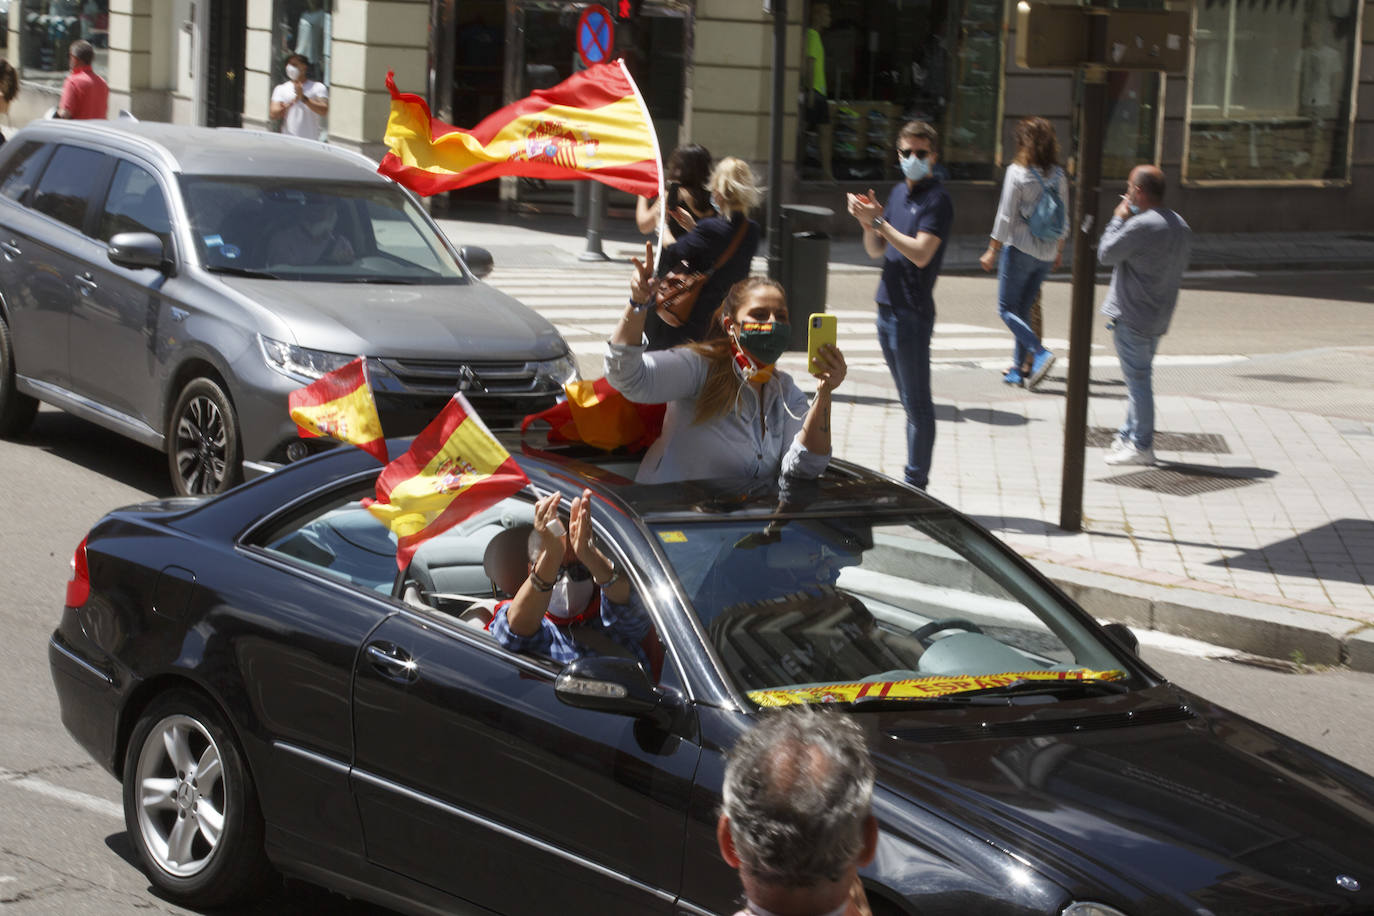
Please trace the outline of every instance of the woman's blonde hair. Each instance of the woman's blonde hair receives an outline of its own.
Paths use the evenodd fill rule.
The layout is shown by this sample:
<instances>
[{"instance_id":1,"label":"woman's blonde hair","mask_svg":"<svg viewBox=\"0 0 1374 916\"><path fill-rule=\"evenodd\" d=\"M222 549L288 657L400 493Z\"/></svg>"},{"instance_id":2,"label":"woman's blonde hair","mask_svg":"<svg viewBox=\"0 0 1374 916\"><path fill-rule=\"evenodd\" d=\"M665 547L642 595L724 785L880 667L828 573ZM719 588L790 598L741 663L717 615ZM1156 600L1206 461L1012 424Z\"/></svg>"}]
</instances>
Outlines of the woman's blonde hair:
<instances>
[{"instance_id":1,"label":"woman's blonde hair","mask_svg":"<svg viewBox=\"0 0 1374 916\"><path fill-rule=\"evenodd\" d=\"M780 283L766 277L752 276L734 283L722 303L712 314L706 334L702 341L684 344L708 360L707 378L698 396L693 421L694 425L704 423L733 410L739 387L739 380L734 371L734 359L730 340L725 330L724 319L727 315L733 319L759 289L775 289L786 303L785 291Z\"/></svg>"},{"instance_id":2,"label":"woman's blonde hair","mask_svg":"<svg viewBox=\"0 0 1374 916\"><path fill-rule=\"evenodd\" d=\"M1060 150L1056 134L1052 124L1046 118L1033 116L1021 119L1015 126L1013 134L1017 149L1015 162L1024 166L1034 166L1043 171L1047 172L1058 164Z\"/></svg>"},{"instance_id":3,"label":"woman's blonde hair","mask_svg":"<svg viewBox=\"0 0 1374 916\"><path fill-rule=\"evenodd\" d=\"M708 186L709 190L714 194L723 216L729 217L733 212L746 214L758 204L762 196L762 191L750 166L743 160L736 157L727 157L720 160L713 169Z\"/></svg>"}]
</instances>

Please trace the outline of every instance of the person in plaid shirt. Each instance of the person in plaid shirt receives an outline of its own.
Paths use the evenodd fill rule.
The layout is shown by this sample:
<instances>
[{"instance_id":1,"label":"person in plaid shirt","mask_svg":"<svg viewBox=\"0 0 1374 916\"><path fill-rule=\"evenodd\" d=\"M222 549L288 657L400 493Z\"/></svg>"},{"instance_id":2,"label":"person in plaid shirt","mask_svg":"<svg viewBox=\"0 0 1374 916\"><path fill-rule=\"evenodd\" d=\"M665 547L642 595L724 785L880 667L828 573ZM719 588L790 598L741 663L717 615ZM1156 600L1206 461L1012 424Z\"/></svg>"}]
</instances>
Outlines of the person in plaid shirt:
<instances>
[{"instance_id":1,"label":"person in plaid shirt","mask_svg":"<svg viewBox=\"0 0 1374 916\"><path fill-rule=\"evenodd\" d=\"M579 658L605 653L607 638L634 656L656 680L662 665L662 651L650 617L633 597L631 585L593 542L590 516L591 492L586 490L570 504L567 532L557 516L561 495L553 493L535 502L534 531L529 540L529 574L513 598L498 605L487 629L499 644L510 651L540 655L565 665Z\"/></svg>"}]
</instances>

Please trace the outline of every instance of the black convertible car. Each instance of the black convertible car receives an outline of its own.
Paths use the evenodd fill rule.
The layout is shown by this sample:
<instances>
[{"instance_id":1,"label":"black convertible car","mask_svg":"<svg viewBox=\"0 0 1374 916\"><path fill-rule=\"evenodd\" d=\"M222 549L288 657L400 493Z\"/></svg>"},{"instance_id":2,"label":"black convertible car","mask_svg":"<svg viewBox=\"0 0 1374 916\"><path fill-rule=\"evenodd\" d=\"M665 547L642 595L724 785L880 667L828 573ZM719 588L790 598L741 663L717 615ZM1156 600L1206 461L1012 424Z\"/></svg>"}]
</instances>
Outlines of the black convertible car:
<instances>
[{"instance_id":1,"label":"black convertible car","mask_svg":"<svg viewBox=\"0 0 1374 916\"><path fill-rule=\"evenodd\" d=\"M1167 683L1135 656L1129 631L1100 625L1001 543L954 509L863 469L837 461L820 481L786 487L747 481L636 486L631 462L526 451L517 459L540 490L593 491L596 534L651 618L663 661L643 667L609 640L567 667L501 649L483 627L496 599L519 583L523 537L534 496L528 488L426 543L399 575L390 534L361 507L381 468L358 449L337 449L215 497L156 501L110 513L77 548L62 621L49 646L65 726L123 784L127 826L154 884L171 898L201 908L245 898L280 871L410 913L729 914L740 901L737 875L720 860L713 835L725 752L766 706L829 701L864 725L878 766L879 854L862 875L876 914L1306 914L1374 912L1374 778Z\"/></svg>"}]
</instances>

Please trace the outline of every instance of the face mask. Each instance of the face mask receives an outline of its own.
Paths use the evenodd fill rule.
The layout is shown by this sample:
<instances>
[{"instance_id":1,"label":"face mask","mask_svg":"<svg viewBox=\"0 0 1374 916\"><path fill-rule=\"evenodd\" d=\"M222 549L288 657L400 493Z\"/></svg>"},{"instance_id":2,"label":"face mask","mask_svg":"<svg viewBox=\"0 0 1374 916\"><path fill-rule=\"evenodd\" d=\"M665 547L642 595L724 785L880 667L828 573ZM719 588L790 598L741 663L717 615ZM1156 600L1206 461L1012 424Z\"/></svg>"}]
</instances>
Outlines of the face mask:
<instances>
[{"instance_id":1,"label":"face mask","mask_svg":"<svg viewBox=\"0 0 1374 916\"><path fill-rule=\"evenodd\" d=\"M737 338L741 347L756 361L763 366L769 366L776 362L786 350L791 336L790 323L771 321L767 322L743 321L738 324Z\"/></svg>"},{"instance_id":2,"label":"face mask","mask_svg":"<svg viewBox=\"0 0 1374 916\"><path fill-rule=\"evenodd\" d=\"M929 155L923 159L914 153L900 160L900 166L903 173L906 178L913 181L919 181L925 178L930 172Z\"/></svg>"},{"instance_id":3,"label":"face mask","mask_svg":"<svg viewBox=\"0 0 1374 916\"><path fill-rule=\"evenodd\" d=\"M721 212L721 207L718 199L714 193L709 194L709 202L711 207L718 212Z\"/></svg>"},{"instance_id":4,"label":"face mask","mask_svg":"<svg viewBox=\"0 0 1374 916\"><path fill-rule=\"evenodd\" d=\"M1132 202L1128 202L1128 208L1129 212L1133 215L1138 215L1140 211L1140 207L1136 204Z\"/></svg>"},{"instance_id":5,"label":"face mask","mask_svg":"<svg viewBox=\"0 0 1374 916\"><path fill-rule=\"evenodd\" d=\"M587 573L585 578L576 578L573 568L564 570L555 583L550 599L548 615L559 620L569 620L582 614L586 609L593 595L594 585L585 567L581 567L582 572Z\"/></svg>"},{"instance_id":6,"label":"face mask","mask_svg":"<svg viewBox=\"0 0 1374 916\"><path fill-rule=\"evenodd\" d=\"M300 78L302 74L300 68L296 65L292 64L286 66L285 71L288 80L294 81Z\"/></svg>"}]
</instances>

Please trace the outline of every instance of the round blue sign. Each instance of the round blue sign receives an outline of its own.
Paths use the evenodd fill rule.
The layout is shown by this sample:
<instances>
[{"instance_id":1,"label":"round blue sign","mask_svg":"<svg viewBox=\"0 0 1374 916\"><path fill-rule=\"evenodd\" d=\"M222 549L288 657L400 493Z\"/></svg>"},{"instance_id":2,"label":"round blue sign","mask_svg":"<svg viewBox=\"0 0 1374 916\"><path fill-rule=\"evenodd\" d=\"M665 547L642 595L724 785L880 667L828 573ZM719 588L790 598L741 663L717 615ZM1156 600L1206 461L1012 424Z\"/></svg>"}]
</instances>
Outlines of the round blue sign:
<instances>
[{"instance_id":1,"label":"round blue sign","mask_svg":"<svg viewBox=\"0 0 1374 916\"><path fill-rule=\"evenodd\" d=\"M585 9L579 18L576 33L576 42L578 53L583 62L589 66L609 60L614 40L614 25L610 12L600 5L594 5Z\"/></svg>"}]
</instances>

